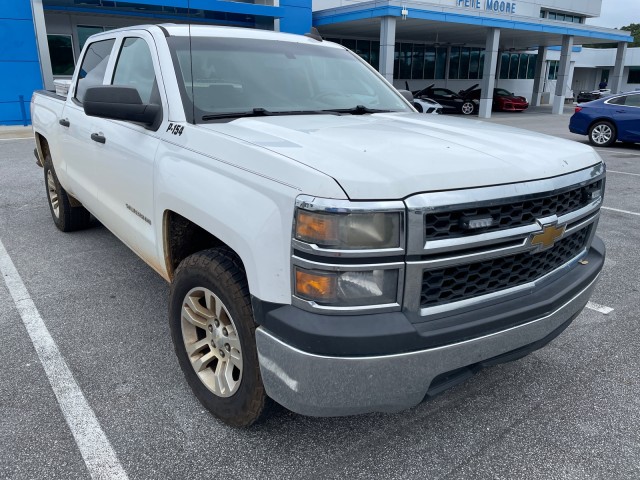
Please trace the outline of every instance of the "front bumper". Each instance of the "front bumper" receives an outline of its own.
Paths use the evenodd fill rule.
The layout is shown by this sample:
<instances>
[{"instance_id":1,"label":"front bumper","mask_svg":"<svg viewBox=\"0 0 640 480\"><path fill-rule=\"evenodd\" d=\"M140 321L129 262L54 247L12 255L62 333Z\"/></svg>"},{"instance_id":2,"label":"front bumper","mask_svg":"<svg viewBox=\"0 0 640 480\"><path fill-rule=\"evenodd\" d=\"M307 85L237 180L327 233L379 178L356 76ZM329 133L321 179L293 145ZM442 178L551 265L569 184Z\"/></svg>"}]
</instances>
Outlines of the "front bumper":
<instances>
[{"instance_id":1,"label":"front bumper","mask_svg":"<svg viewBox=\"0 0 640 480\"><path fill-rule=\"evenodd\" d=\"M523 111L527 109L528 109L529 105L527 104L520 104L508 102L499 107L502 111Z\"/></svg>"},{"instance_id":2,"label":"front bumper","mask_svg":"<svg viewBox=\"0 0 640 480\"><path fill-rule=\"evenodd\" d=\"M363 357L331 357L304 352L283 342L261 327L255 330L262 378L268 395L288 409L300 414L314 416L344 416L378 411L383 412L396 412L417 405L427 396L431 384L436 377L466 367L478 367L518 358L544 345L557 336L584 308L596 283L597 277L585 288L555 311L541 318L503 331L446 346L400 354ZM513 352L513 358L499 359Z\"/></svg>"},{"instance_id":3,"label":"front bumper","mask_svg":"<svg viewBox=\"0 0 640 480\"><path fill-rule=\"evenodd\" d=\"M468 311L462 309L443 319L429 318L418 324L410 323L404 312L345 317L314 314L287 305L265 312L260 303L254 303L254 312L260 325L255 332L262 378L267 394L288 409L301 414L313 416L343 416L377 411L394 412L409 408L449 387L483 367L517 359L545 345L562 332L583 309L590 297L604 263L605 245L596 236L591 247L582 263L569 266L568 271L552 282L518 297Z\"/></svg>"}]
</instances>

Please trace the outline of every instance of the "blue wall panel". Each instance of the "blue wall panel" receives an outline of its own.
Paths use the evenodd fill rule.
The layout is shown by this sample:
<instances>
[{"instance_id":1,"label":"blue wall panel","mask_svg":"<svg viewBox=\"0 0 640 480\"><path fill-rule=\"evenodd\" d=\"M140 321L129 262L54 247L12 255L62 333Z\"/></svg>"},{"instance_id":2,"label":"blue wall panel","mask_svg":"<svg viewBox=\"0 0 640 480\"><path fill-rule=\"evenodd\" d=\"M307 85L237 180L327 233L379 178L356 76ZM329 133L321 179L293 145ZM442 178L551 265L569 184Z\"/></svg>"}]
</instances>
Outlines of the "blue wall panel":
<instances>
[{"instance_id":1,"label":"blue wall panel","mask_svg":"<svg viewBox=\"0 0 640 480\"><path fill-rule=\"evenodd\" d=\"M33 91L42 88L42 82L41 73L37 50L35 30L33 22L30 0L0 0L0 54L0 124L23 124L22 110L19 98L22 94L24 101L24 108L28 123L30 121L29 104Z\"/></svg>"},{"instance_id":2,"label":"blue wall panel","mask_svg":"<svg viewBox=\"0 0 640 480\"><path fill-rule=\"evenodd\" d=\"M311 0L281 0L279 6L285 9L285 14L280 21L280 31L288 33L303 34L309 32L312 25L312 9Z\"/></svg>"},{"instance_id":3,"label":"blue wall panel","mask_svg":"<svg viewBox=\"0 0 640 480\"><path fill-rule=\"evenodd\" d=\"M32 14L31 5L30 1L20 0L0 0L0 18L17 19L21 19L32 18Z\"/></svg>"},{"instance_id":4,"label":"blue wall panel","mask_svg":"<svg viewBox=\"0 0 640 480\"><path fill-rule=\"evenodd\" d=\"M5 61L21 61L38 62L37 49L34 30L32 19L6 19L0 18L0 62Z\"/></svg>"}]
</instances>

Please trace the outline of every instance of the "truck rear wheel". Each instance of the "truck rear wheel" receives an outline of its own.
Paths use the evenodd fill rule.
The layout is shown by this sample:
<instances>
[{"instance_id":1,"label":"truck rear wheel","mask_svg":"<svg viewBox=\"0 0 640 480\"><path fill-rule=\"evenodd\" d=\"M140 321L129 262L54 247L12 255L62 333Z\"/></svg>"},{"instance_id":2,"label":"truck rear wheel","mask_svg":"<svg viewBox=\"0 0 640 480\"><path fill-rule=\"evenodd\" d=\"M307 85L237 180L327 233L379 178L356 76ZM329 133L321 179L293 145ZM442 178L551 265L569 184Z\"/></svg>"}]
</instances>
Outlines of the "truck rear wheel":
<instances>
[{"instance_id":1,"label":"truck rear wheel","mask_svg":"<svg viewBox=\"0 0 640 480\"><path fill-rule=\"evenodd\" d=\"M234 254L226 248L216 248L194 254L184 259L176 270L171 289L169 310L170 326L175 351L184 374L188 383L201 404L217 417L229 425L241 427L249 426L259 418L265 407L266 396L260 374L255 337L256 325L253 318L248 287L244 270Z\"/></svg>"},{"instance_id":2,"label":"truck rear wheel","mask_svg":"<svg viewBox=\"0 0 640 480\"><path fill-rule=\"evenodd\" d=\"M70 203L69 196L59 182L52 163L51 158L48 154L45 159L44 168L44 176L50 210L54 223L58 229L64 232L69 232L84 229L90 227L90 213L82 206L73 207Z\"/></svg>"}]
</instances>

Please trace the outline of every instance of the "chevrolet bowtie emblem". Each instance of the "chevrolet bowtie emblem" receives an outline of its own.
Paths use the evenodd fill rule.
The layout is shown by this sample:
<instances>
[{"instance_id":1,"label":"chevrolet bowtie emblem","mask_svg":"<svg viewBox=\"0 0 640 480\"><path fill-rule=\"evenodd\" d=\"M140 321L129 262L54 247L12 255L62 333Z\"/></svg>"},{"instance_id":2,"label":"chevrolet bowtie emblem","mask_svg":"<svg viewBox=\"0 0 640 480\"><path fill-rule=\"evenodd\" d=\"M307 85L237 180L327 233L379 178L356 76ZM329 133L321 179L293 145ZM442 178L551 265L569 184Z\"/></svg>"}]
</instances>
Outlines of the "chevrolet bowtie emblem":
<instances>
[{"instance_id":1,"label":"chevrolet bowtie emblem","mask_svg":"<svg viewBox=\"0 0 640 480\"><path fill-rule=\"evenodd\" d=\"M540 251L545 250L552 247L556 242L559 239L564 235L566 229L566 225L559 226L555 225L548 225L543 228L543 232L535 234L531 237L531 245L535 247L539 247L534 251Z\"/></svg>"}]
</instances>

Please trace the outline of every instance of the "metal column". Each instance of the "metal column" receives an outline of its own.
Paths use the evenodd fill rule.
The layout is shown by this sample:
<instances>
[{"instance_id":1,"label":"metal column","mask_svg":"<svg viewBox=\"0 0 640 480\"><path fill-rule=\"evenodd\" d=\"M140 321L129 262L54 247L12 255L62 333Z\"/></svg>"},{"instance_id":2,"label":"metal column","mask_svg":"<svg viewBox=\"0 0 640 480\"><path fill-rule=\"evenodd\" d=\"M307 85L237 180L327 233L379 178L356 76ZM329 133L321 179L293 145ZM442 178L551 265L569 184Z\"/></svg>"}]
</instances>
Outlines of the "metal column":
<instances>
[{"instance_id":1,"label":"metal column","mask_svg":"<svg viewBox=\"0 0 640 480\"><path fill-rule=\"evenodd\" d=\"M391 83L393 83L395 38L396 30L396 17L385 16L387 17L381 17L380 37L379 72Z\"/></svg>"},{"instance_id":2,"label":"metal column","mask_svg":"<svg viewBox=\"0 0 640 480\"><path fill-rule=\"evenodd\" d=\"M530 104L533 107L539 106L541 102L541 96L544 91L546 70L546 64L547 46L542 46L538 48L537 62L536 60L534 81L531 101Z\"/></svg>"},{"instance_id":3,"label":"metal column","mask_svg":"<svg viewBox=\"0 0 640 480\"><path fill-rule=\"evenodd\" d=\"M44 89L54 89L53 76L45 22L43 6L43 0L31 0L31 5L33 17L33 21L36 35L36 40Z\"/></svg>"},{"instance_id":4,"label":"metal column","mask_svg":"<svg viewBox=\"0 0 640 480\"><path fill-rule=\"evenodd\" d=\"M490 28L487 33L486 40L484 66L481 84L481 96L479 110L479 118L490 118L492 109L493 93L495 86L496 72L500 35L500 30L497 28Z\"/></svg>"},{"instance_id":5,"label":"metal column","mask_svg":"<svg viewBox=\"0 0 640 480\"><path fill-rule=\"evenodd\" d=\"M573 45L573 36L564 35L562 45L559 68L559 72L557 77L555 94L553 102L552 113L555 114L561 114L563 113L568 81L570 80L571 56Z\"/></svg>"},{"instance_id":6,"label":"metal column","mask_svg":"<svg viewBox=\"0 0 640 480\"><path fill-rule=\"evenodd\" d=\"M627 48L628 44L625 42L618 43L616 59L614 70L609 87L613 94L621 93L623 78L624 66Z\"/></svg>"}]
</instances>

